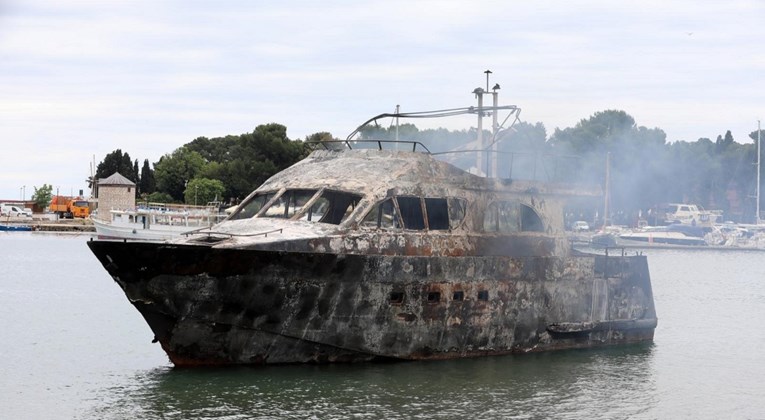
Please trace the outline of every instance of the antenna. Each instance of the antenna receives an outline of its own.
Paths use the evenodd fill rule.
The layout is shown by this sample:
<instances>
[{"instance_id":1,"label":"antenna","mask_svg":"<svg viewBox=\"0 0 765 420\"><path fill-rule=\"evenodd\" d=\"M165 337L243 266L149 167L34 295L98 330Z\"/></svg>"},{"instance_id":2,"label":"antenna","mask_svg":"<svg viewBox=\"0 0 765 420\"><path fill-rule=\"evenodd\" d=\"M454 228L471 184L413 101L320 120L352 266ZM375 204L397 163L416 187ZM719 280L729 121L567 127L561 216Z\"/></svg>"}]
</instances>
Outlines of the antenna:
<instances>
[{"instance_id":1,"label":"antenna","mask_svg":"<svg viewBox=\"0 0 765 420\"><path fill-rule=\"evenodd\" d=\"M486 152L487 156L485 177L497 177L498 172L497 163L498 147L496 139L498 130L498 91L500 87L498 83L489 91L489 78L493 71L489 70L485 70L486 78L486 89L479 87L473 90L478 100L477 115L477 137L478 149L476 159L476 170L480 173L484 164L482 155ZM491 114L493 118L492 125L492 134L491 153L486 148L483 136L483 125L482 118L484 117L483 98L484 93L493 95L493 104Z\"/></svg>"}]
</instances>

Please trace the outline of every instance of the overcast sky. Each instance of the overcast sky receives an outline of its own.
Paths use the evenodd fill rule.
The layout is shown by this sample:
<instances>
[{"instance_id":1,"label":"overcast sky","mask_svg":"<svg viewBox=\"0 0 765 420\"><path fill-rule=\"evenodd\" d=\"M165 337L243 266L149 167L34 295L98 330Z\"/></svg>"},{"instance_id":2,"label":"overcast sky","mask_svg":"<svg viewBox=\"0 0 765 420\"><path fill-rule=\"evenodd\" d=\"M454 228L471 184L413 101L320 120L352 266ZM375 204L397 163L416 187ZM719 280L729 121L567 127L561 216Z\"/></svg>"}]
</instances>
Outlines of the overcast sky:
<instances>
[{"instance_id":1,"label":"overcast sky","mask_svg":"<svg viewBox=\"0 0 765 420\"><path fill-rule=\"evenodd\" d=\"M210 1L74 1L0 0L0 199L30 198L35 188L47 183L67 194L86 188L91 163L120 148L135 160L152 162L199 136L213 137L250 132L259 124L275 122L285 125L292 140L325 130L342 138L370 116L395 110L416 111L474 105L473 88L486 85L484 70L492 69L491 82L501 84L501 102L522 107L521 120L545 125L549 136L557 128L567 128L603 109L625 110L641 126L663 128L669 141L715 138L730 130L737 142L751 142L748 136L765 116L765 0L702 1L418 1L414 0L358 1Z\"/></svg>"}]
</instances>

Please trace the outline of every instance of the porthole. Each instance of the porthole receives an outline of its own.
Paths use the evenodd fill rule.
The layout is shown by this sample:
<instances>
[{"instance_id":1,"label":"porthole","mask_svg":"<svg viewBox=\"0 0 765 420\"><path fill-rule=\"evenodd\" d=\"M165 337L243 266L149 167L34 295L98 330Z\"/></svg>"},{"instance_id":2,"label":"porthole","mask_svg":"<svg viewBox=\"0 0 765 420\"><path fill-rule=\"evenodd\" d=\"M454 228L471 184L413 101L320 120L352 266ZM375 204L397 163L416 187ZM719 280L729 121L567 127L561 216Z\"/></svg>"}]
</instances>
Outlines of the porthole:
<instances>
[{"instance_id":1,"label":"porthole","mask_svg":"<svg viewBox=\"0 0 765 420\"><path fill-rule=\"evenodd\" d=\"M404 293L399 291L395 291L390 293L389 298L389 302L392 304L399 304L403 303L404 297Z\"/></svg>"}]
</instances>

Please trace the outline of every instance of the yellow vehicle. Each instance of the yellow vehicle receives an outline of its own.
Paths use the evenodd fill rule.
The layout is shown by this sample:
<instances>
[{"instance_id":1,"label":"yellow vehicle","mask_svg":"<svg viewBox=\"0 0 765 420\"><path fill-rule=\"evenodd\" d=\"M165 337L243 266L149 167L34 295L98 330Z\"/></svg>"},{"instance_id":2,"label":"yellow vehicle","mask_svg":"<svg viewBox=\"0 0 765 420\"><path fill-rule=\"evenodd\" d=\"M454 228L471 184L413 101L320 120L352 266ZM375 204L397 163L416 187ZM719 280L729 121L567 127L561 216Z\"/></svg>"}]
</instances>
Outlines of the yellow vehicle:
<instances>
[{"instance_id":1,"label":"yellow vehicle","mask_svg":"<svg viewBox=\"0 0 765 420\"><path fill-rule=\"evenodd\" d=\"M54 196L51 201L50 206L50 211L54 212L58 217L65 218L88 218L90 213L88 202L80 197Z\"/></svg>"}]
</instances>

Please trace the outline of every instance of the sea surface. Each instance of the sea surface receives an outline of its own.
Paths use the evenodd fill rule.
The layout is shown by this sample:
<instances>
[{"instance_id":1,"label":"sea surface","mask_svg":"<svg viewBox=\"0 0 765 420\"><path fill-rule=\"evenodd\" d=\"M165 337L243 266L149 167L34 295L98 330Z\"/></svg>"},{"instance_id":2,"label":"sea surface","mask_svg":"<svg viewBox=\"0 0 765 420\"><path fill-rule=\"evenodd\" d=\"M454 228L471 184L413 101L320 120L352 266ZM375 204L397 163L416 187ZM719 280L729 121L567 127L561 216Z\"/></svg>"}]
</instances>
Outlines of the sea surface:
<instances>
[{"instance_id":1,"label":"sea surface","mask_svg":"<svg viewBox=\"0 0 765 420\"><path fill-rule=\"evenodd\" d=\"M647 250L659 322L653 343L616 348L450 361L344 365L182 369L173 368L143 320L85 245L90 236L1 232L0 243L0 419L124 419L128 418L303 419L547 419L765 419L765 252Z\"/></svg>"}]
</instances>

